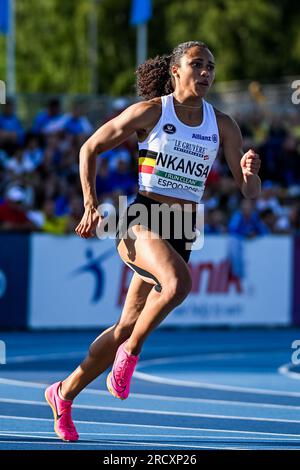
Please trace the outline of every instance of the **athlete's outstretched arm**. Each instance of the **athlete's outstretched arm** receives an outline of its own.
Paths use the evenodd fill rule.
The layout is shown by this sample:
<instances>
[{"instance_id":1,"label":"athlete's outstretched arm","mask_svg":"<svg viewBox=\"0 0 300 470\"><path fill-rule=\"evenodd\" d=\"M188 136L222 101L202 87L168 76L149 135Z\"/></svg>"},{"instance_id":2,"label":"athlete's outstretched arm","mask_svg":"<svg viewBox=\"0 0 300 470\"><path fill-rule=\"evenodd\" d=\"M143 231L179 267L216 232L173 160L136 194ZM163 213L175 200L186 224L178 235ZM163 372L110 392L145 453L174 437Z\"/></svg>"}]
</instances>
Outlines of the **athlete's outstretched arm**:
<instances>
[{"instance_id":1,"label":"athlete's outstretched arm","mask_svg":"<svg viewBox=\"0 0 300 470\"><path fill-rule=\"evenodd\" d=\"M232 118L227 115L223 114L220 120L220 128L223 148L226 160L236 182L245 198L256 198L259 196L261 189L261 181L258 175L261 162L259 155L255 153L255 151L251 149L244 154L242 146L242 136L238 125Z\"/></svg>"},{"instance_id":2,"label":"athlete's outstretched arm","mask_svg":"<svg viewBox=\"0 0 300 470\"><path fill-rule=\"evenodd\" d=\"M119 145L135 132L142 131L150 126L152 121L158 120L160 112L157 105L155 105L149 101L136 103L129 107L119 115L102 126L85 142L81 148L79 158L80 179L82 187L85 211L81 221L76 228L75 231L78 235L84 238L92 237L99 220L99 214L97 210L98 204L95 185L96 173L96 160L99 153L112 149Z\"/></svg>"}]
</instances>

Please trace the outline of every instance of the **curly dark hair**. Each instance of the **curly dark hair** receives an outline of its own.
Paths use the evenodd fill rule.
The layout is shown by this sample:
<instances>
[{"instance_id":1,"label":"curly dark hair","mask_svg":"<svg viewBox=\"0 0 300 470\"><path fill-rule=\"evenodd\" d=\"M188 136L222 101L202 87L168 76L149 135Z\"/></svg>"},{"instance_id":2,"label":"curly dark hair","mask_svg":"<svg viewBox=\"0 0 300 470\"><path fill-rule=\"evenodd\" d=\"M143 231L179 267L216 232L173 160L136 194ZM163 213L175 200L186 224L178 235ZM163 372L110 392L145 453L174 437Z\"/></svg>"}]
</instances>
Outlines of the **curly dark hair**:
<instances>
[{"instance_id":1,"label":"curly dark hair","mask_svg":"<svg viewBox=\"0 0 300 470\"><path fill-rule=\"evenodd\" d=\"M144 63L139 65L136 71L136 82L137 94L147 100L169 94L174 90L174 81L171 72L171 67L180 63L180 59L186 52L189 49L196 46L205 48L209 47L204 43L200 41L189 41L178 45L175 47L170 55L157 56L149 59Z\"/></svg>"}]
</instances>

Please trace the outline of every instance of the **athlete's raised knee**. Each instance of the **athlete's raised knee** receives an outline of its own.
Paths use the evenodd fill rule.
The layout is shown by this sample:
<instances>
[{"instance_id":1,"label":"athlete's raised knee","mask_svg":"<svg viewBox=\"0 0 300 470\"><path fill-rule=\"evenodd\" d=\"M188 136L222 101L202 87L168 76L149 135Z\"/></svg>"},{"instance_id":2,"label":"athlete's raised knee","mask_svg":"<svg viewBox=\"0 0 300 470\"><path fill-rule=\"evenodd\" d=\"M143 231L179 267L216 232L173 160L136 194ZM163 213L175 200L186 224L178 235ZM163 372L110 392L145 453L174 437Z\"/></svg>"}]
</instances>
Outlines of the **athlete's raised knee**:
<instances>
[{"instance_id":1,"label":"athlete's raised knee","mask_svg":"<svg viewBox=\"0 0 300 470\"><path fill-rule=\"evenodd\" d=\"M192 287L192 280L190 274L181 275L177 274L179 275L174 275L167 280L162 284L162 293L167 299L169 301L173 300L178 302L182 302L190 292Z\"/></svg>"}]
</instances>

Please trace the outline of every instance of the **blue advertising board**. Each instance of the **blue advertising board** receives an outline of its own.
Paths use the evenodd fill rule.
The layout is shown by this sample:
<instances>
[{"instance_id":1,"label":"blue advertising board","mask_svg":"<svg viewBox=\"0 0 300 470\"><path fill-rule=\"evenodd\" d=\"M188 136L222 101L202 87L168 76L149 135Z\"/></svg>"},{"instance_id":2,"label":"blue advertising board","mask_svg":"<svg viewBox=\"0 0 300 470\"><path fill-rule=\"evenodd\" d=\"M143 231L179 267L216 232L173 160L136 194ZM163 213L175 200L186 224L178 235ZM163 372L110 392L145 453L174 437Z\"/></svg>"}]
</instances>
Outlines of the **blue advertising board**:
<instances>
[{"instance_id":1,"label":"blue advertising board","mask_svg":"<svg viewBox=\"0 0 300 470\"><path fill-rule=\"evenodd\" d=\"M15 329L26 328L27 324L27 309L28 287L28 277L29 235L14 233L0 233L0 328L4 328Z\"/></svg>"}]
</instances>

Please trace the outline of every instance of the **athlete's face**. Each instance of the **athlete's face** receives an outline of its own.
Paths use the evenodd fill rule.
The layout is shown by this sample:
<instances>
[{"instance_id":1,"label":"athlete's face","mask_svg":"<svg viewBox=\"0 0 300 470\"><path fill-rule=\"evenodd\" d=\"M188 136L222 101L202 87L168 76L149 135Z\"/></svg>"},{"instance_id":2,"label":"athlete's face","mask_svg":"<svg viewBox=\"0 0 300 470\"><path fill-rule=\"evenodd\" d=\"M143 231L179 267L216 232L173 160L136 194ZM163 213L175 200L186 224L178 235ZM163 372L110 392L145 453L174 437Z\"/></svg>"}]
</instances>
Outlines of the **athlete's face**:
<instances>
[{"instance_id":1,"label":"athlete's face","mask_svg":"<svg viewBox=\"0 0 300 470\"><path fill-rule=\"evenodd\" d=\"M191 95L198 96L204 96L208 91L213 82L215 75L215 63L214 58L210 51L207 48L195 46L187 50L180 60L180 64L172 66L172 72L176 83L176 87L184 89L186 91L190 91Z\"/></svg>"}]
</instances>

